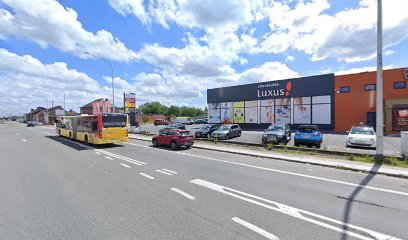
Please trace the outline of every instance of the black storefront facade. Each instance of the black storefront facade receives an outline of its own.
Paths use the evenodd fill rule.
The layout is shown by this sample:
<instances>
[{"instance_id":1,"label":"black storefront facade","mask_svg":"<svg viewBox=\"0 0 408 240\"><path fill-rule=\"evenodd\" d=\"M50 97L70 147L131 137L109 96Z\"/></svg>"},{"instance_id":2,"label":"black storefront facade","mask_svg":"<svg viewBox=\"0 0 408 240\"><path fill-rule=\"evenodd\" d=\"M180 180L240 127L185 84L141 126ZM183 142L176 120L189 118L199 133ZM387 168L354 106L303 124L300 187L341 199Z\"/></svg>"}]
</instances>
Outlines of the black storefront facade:
<instances>
[{"instance_id":1,"label":"black storefront facade","mask_svg":"<svg viewBox=\"0 0 408 240\"><path fill-rule=\"evenodd\" d=\"M287 123L295 128L303 124L314 124L319 125L321 129L330 130L334 129L334 74L321 75L257 83L212 89L207 89L208 117L209 123L238 123L242 128L253 129L264 129L272 123Z\"/></svg>"}]
</instances>

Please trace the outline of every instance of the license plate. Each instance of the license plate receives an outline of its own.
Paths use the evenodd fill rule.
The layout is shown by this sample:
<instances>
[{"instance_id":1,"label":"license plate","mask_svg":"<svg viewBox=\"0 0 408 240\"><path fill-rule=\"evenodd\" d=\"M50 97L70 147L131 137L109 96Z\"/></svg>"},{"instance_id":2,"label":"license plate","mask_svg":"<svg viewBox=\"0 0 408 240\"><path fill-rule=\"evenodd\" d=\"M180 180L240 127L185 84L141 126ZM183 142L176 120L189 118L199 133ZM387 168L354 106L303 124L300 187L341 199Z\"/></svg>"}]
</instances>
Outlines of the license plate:
<instances>
[{"instance_id":1,"label":"license plate","mask_svg":"<svg viewBox=\"0 0 408 240\"><path fill-rule=\"evenodd\" d=\"M309 139L312 137L309 135L304 135L304 138Z\"/></svg>"},{"instance_id":2,"label":"license plate","mask_svg":"<svg viewBox=\"0 0 408 240\"><path fill-rule=\"evenodd\" d=\"M276 137L268 137L268 141L276 141Z\"/></svg>"}]
</instances>

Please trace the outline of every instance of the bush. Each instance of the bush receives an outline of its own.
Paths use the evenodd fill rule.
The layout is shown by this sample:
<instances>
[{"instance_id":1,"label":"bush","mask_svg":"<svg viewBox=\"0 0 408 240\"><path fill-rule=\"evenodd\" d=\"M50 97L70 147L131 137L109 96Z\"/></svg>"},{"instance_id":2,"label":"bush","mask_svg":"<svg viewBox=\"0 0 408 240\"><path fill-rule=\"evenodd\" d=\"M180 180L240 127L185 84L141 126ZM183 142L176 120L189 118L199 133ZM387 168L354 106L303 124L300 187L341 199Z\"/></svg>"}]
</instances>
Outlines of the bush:
<instances>
[{"instance_id":1,"label":"bush","mask_svg":"<svg viewBox=\"0 0 408 240\"><path fill-rule=\"evenodd\" d=\"M270 151L274 149L276 147L272 144L268 144L266 148L266 149Z\"/></svg>"}]
</instances>

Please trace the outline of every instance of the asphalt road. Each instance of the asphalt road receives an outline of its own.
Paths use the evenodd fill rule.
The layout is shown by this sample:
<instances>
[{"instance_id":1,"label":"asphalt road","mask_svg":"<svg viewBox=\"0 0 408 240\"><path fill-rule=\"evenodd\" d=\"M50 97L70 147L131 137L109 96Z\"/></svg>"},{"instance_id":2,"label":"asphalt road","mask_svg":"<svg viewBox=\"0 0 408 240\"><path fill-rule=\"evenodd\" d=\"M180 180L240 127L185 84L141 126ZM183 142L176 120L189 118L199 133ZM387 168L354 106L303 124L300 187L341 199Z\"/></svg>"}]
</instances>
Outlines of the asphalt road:
<instances>
[{"instance_id":1,"label":"asphalt road","mask_svg":"<svg viewBox=\"0 0 408 240\"><path fill-rule=\"evenodd\" d=\"M149 143L133 140L126 144L98 147L87 146L55 136L54 130L41 127L29 128L17 123L0 124L0 235L0 239L303 239L373 239L408 238L407 220L408 216L408 180L346 171L294 163L256 158L197 149L171 151L166 148L152 148Z\"/></svg>"},{"instance_id":2,"label":"asphalt road","mask_svg":"<svg viewBox=\"0 0 408 240\"><path fill-rule=\"evenodd\" d=\"M347 135L336 134L328 133L324 133L322 148L334 151L338 151L354 153L374 154L376 150L364 148L346 148L345 145ZM384 153L387 155L391 155L400 156L401 152L401 141L400 137L396 137L384 136ZM263 131L243 131L241 137L228 140L232 142L255 143L261 144L262 140L261 142ZM159 130L165 126L155 126L150 124L148 125L141 125L140 130L146 131L157 134ZM197 124L199 125L186 125L186 129L193 133L197 130L203 125ZM293 142L294 133L292 133L292 140L288 144L288 146L294 146L294 140Z\"/></svg>"}]
</instances>

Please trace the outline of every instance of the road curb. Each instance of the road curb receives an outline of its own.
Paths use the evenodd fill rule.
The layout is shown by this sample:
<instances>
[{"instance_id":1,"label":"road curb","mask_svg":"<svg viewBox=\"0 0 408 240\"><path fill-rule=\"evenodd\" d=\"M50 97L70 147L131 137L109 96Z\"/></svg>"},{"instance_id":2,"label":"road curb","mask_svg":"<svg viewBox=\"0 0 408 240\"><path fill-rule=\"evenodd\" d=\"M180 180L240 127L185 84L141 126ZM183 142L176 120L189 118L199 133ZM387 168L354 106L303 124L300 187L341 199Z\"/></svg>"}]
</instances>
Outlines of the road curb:
<instances>
[{"instance_id":1,"label":"road curb","mask_svg":"<svg viewBox=\"0 0 408 240\"><path fill-rule=\"evenodd\" d=\"M305 164L326 167L337 169L341 169L353 171L357 172L361 172L373 174L379 174L393 177L404 178L408 178L408 173L406 174L400 174L394 173L387 171L368 171L365 169L361 169L361 168L345 166L341 164L336 165L332 164L327 164L315 162L310 162L297 160L278 156L266 156L255 154L239 152L234 151L230 150L220 149L212 149L212 148L193 145L192 147L194 148L213 151L240 155L253 157L270 159L291 162ZM129 137L130 139L134 139L143 141L150 142L150 140L134 137ZM240 145L242 144L238 144L236 145Z\"/></svg>"}]
</instances>

